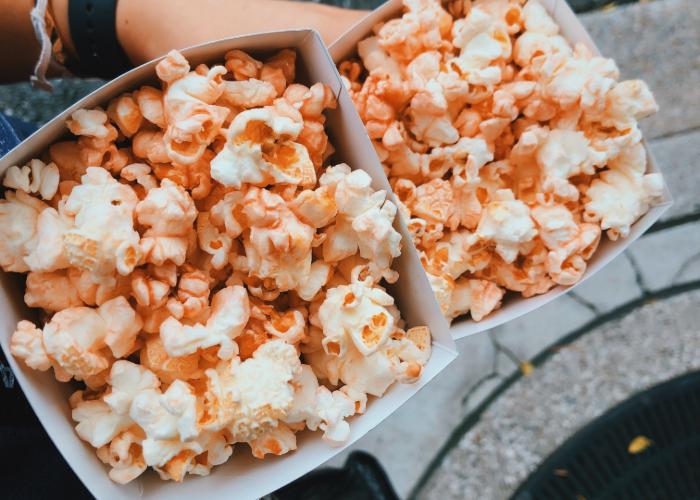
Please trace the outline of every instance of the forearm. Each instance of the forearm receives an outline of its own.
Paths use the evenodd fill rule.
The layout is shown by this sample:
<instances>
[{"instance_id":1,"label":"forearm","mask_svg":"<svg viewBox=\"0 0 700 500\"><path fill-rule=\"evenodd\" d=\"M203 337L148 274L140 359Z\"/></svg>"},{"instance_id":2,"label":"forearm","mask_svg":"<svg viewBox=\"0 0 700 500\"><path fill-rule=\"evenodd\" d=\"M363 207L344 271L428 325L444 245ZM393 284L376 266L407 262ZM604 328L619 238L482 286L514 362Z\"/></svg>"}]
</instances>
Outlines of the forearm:
<instances>
[{"instance_id":1,"label":"forearm","mask_svg":"<svg viewBox=\"0 0 700 500\"><path fill-rule=\"evenodd\" d=\"M162 55L171 49L184 47L216 39L255 32L299 28L312 28L319 31L325 42L329 44L365 15L366 11L350 10L311 3L303 3L279 0L118 0L116 14L117 38L133 63L138 64ZM35 0L0 0L0 68L0 82L24 80L31 74L39 53L39 46L29 16ZM70 34L68 15L68 0L49 0L49 7L64 48L71 58L77 58Z\"/></svg>"},{"instance_id":2,"label":"forearm","mask_svg":"<svg viewBox=\"0 0 700 500\"><path fill-rule=\"evenodd\" d=\"M326 43L330 43L364 15L367 11L356 11L309 3L302 3L274 0L120 0L117 9L117 32L119 40L132 61L137 64L161 55L174 48L179 48L225 37L263 31L300 28L313 28L318 30Z\"/></svg>"},{"instance_id":3,"label":"forearm","mask_svg":"<svg viewBox=\"0 0 700 500\"><path fill-rule=\"evenodd\" d=\"M34 4L33 0L0 0L0 68L0 82L11 82L26 78L31 73L39 53L39 44L35 37L30 18L30 12Z\"/></svg>"}]
</instances>

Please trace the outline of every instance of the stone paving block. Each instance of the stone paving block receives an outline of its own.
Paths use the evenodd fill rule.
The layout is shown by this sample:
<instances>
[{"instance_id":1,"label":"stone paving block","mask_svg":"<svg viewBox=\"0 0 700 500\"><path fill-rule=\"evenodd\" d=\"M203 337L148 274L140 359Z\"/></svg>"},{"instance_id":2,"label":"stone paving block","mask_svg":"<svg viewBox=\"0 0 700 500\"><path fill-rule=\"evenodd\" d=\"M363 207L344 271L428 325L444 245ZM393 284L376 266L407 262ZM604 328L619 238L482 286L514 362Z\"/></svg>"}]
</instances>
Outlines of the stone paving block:
<instances>
[{"instance_id":1,"label":"stone paving block","mask_svg":"<svg viewBox=\"0 0 700 500\"><path fill-rule=\"evenodd\" d=\"M667 220L689 215L700 213L700 131L693 131L671 137L652 141L650 145L653 153L664 174L665 179L674 199L674 204L664 215L662 220Z\"/></svg>"},{"instance_id":2,"label":"stone paving block","mask_svg":"<svg viewBox=\"0 0 700 500\"><path fill-rule=\"evenodd\" d=\"M480 499L497 500L510 498L518 486L544 458L582 426L614 405L641 390L690 370L700 369L700 337L697 332L700 319L700 289L646 305L620 319L609 322L583 336L555 354L530 376L521 378L507 389L488 409L445 458L438 470L417 495L419 499L442 500Z\"/></svg>"},{"instance_id":3,"label":"stone paving block","mask_svg":"<svg viewBox=\"0 0 700 500\"><path fill-rule=\"evenodd\" d=\"M637 241L628 249L628 253L635 262L642 276L643 285L649 290L656 290L670 286L700 279L700 270L696 264L700 256L700 222L693 222L646 235Z\"/></svg>"},{"instance_id":4,"label":"stone paving block","mask_svg":"<svg viewBox=\"0 0 700 500\"><path fill-rule=\"evenodd\" d=\"M600 312L607 312L642 295L642 291L637 282L635 271L630 260L626 255L622 254L596 274L575 288L570 294L583 300Z\"/></svg>"},{"instance_id":5,"label":"stone paving block","mask_svg":"<svg viewBox=\"0 0 700 500\"><path fill-rule=\"evenodd\" d=\"M631 4L613 9L589 13L579 16L603 54L616 60L624 78L645 79L654 93L661 110L658 114L643 121L643 128L648 139L700 127L700 11L697 0L655 0L648 2Z\"/></svg>"},{"instance_id":6,"label":"stone paving block","mask_svg":"<svg viewBox=\"0 0 700 500\"><path fill-rule=\"evenodd\" d=\"M491 330L494 337L498 342L508 348L522 361L530 359L563 336L581 326L594 318L596 314L590 308L586 307L569 295L564 295L544 306L522 317Z\"/></svg>"},{"instance_id":7,"label":"stone paving block","mask_svg":"<svg viewBox=\"0 0 700 500\"><path fill-rule=\"evenodd\" d=\"M387 472L400 497L405 498L427 466L455 428L467 414L469 409L462 404L466 394L478 380L492 371L496 350L487 335L482 333L462 339L457 343L460 356L441 373L425 388L395 413L349 448L326 464L332 466L341 466L352 450L365 450L377 457ZM478 401L476 397L471 397L470 402ZM486 393L477 397L485 397L490 393Z\"/></svg>"}]
</instances>

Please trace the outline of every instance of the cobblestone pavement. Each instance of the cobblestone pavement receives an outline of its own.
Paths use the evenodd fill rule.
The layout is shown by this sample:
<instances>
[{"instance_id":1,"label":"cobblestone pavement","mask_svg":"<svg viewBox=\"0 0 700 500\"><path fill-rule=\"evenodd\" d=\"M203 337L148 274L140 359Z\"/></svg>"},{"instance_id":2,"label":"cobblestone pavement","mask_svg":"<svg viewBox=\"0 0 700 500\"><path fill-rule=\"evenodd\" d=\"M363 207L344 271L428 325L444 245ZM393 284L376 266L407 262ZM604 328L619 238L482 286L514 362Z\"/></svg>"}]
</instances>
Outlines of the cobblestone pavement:
<instances>
[{"instance_id":1,"label":"cobblestone pavement","mask_svg":"<svg viewBox=\"0 0 700 500\"><path fill-rule=\"evenodd\" d=\"M420 393L351 448L368 450L379 458L402 497L413 492L421 498L505 498L548 452L570 435L573 430L631 393L694 366L700 340L696 325L700 324L699 294L691 290L700 287L700 182L696 164L700 157L700 13L695 0L652 0L580 16L605 55L616 58L624 77L647 79L663 110L643 127L676 201L656 227L600 273L569 294L524 317L489 332L464 339L458 343L461 356ZM101 83L94 81L59 81L54 95L32 92L26 84L0 86L0 110L32 122L44 122ZM372 7L381 2L374 0L336 0L342 5ZM535 371L527 378L521 374L530 359ZM330 463L342 464L345 453Z\"/></svg>"},{"instance_id":2,"label":"cobblestone pavement","mask_svg":"<svg viewBox=\"0 0 700 500\"><path fill-rule=\"evenodd\" d=\"M700 337L697 324L700 317L700 290L689 291L684 287L674 287L667 290L653 302L638 301L605 318L605 322L572 341L567 340L547 359L541 359L532 374L511 383L483 413L472 415L468 422L473 424L454 446L430 480L423 485L417 497L425 500L468 499L506 499L537 465L567 437L591 420L636 392L690 370L700 369Z\"/></svg>"}]
</instances>

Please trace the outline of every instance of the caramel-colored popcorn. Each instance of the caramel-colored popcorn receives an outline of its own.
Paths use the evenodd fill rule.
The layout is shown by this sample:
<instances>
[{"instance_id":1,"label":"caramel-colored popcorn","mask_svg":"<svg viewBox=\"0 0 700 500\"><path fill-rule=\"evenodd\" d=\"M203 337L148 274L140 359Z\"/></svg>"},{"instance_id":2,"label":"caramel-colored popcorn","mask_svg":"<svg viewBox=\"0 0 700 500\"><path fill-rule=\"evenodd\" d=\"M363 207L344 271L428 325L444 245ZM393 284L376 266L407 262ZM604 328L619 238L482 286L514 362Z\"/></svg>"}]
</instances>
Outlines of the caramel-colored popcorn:
<instances>
[{"instance_id":1,"label":"caramel-colored popcorn","mask_svg":"<svg viewBox=\"0 0 700 500\"><path fill-rule=\"evenodd\" d=\"M556 284L568 286L580 281L604 231L611 240L629 235L631 226L661 198L664 182L659 174L648 174L638 121L658 110L653 97L645 83L639 80L619 81L619 70L613 60L595 56L583 45L570 46L539 0L486 0L443 2L436 0L404 0L404 14L375 26L374 34L357 43L358 60L341 61L339 70L400 202L398 209L408 225L443 313L450 319L469 313L476 322L499 307L506 291L518 292L526 297L547 292ZM334 243L329 236L323 249Z\"/></svg>"},{"instance_id":2,"label":"caramel-colored popcorn","mask_svg":"<svg viewBox=\"0 0 700 500\"><path fill-rule=\"evenodd\" d=\"M205 475L232 455L233 445L246 442L255 458L285 454L297 449L297 432L320 430L326 443L340 447L350 438L350 417L365 412L369 395L381 396L393 383L415 383L430 355L430 331L426 328L406 332L398 310L380 283L399 278L390 265L401 252L401 237L393 226L397 208L382 191L375 191L366 172L325 163L333 150L325 130L325 111L336 107L336 97L327 85L295 83L295 51L284 50L262 62L239 50L226 53L224 66L191 66L179 52L172 51L155 66L162 88L145 86L116 97L102 109L76 111L66 125L77 138L49 146L50 164L36 159L21 167L10 167L2 180L7 192L0 202L0 265L6 272L27 272L25 304L43 310L47 321L39 328L29 321L20 321L10 341L11 353L33 370L53 370L57 379L83 385L69 399L77 435L93 446L115 483L129 483L151 466L163 480L182 481L187 474ZM441 188L420 195L434 200L439 220L447 216ZM427 217L432 208L408 204Z\"/></svg>"}]
</instances>

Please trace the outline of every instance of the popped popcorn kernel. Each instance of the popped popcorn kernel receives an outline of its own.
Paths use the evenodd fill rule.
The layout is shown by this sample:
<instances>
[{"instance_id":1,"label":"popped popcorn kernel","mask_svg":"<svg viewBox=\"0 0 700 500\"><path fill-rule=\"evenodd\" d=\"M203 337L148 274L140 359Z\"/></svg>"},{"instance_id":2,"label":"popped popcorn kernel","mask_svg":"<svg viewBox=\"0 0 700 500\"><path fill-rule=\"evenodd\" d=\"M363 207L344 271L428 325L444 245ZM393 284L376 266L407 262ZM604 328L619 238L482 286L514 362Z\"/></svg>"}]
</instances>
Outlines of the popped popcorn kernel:
<instances>
[{"instance_id":1,"label":"popped popcorn kernel","mask_svg":"<svg viewBox=\"0 0 700 500\"><path fill-rule=\"evenodd\" d=\"M340 62L338 68L400 203L398 208L411 234L443 314L450 320L469 314L477 322L499 307L508 292L520 293L524 297L545 293L556 285L571 286L581 280L604 232L611 241L629 235L632 225L663 197L663 183L660 174L648 173L638 121L659 110L649 87L640 80L622 81L614 60L594 55L583 44L571 45L560 33L560 28L539 0L488 0L441 2L437 0L403 0L403 13L375 25L372 34L356 44L359 58ZM343 251L331 232L324 245L324 256L331 258ZM347 226L336 225L343 236L351 234ZM471 241L460 241L467 232Z\"/></svg>"},{"instance_id":2,"label":"popped popcorn kernel","mask_svg":"<svg viewBox=\"0 0 700 500\"><path fill-rule=\"evenodd\" d=\"M126 485L152 467L162 480L181 482L189 475L207 475L237 450L260 459L294 452L299 432L319 432L327 446L341 446L349 440L353 415L365 413L369 395L382 396L393 383L415 383L431 354L429 329L407 331L398 309L382 285L399 279L391 263L401 252L401 234L393 227L399 209L364 171L327 163L334 150L326 131L326 112L337 107L336 95L327 84L296 82L296 52L286 49L260 61L237 49L226 54L222 65L191 65L179 51L170 51L154 68L160 83L123 92L101 108L77 110L66 123L74 137L52 145L42 157L8 169L0 179L6 191L0 202L0 267L7 272L26 273L25 304L41 310L42 324L20 321L10 339L10 353L33 370L52 371L57 380L80 386L69 399L76 435L92 446L112 481ZM405 91L383 80L392 103L405 98ZM444 199L435 217L447 217ZM442 186L429 196L440 199ZM382 110L371 102L369 113Z\"/></svg>"}]
</instances>

